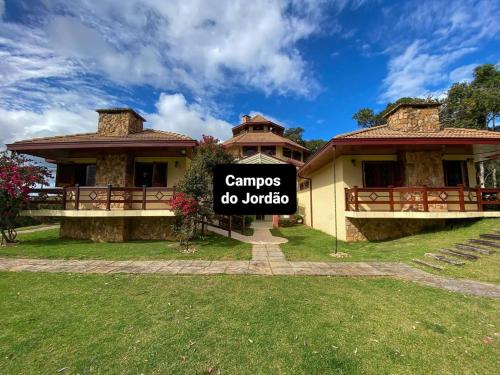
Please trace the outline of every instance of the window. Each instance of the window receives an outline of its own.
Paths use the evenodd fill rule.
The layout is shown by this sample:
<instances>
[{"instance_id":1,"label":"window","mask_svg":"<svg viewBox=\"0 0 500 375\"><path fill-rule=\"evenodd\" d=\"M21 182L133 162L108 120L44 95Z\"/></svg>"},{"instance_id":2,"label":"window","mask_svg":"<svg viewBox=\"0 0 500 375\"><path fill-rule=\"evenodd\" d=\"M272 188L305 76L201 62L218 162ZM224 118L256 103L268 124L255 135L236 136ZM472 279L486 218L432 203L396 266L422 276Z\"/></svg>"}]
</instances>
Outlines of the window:
<instances>
[{"instance_id":1,"label":"window","mask_svg":"<svg viewBox=\"0 0 500 375\"><path fill-rule=\"evenodd\" d=\"M135 186L138 187L146 186L147 187L167 187L167 163L135 163Z\"/></svg>"},{"instance_id":2,"label":"window","mask_svg":"<svg viewBox=\"0 0 500 375\"><path fill-rule=\"evenodd\" d=\"M265 128L261 125L254 125L253 127L253 131L263 131L264 129Z\"/></svg>"},{"instance_id":3,"label":"window","mask_svg":"<svg viewBox=\"0 0 500 375\"><path fill-rule=\"evenodd\" d=\"M287 148L283 148L283 156L287 158L291 158L292 156L292 150L291 150Z\"/></svg>"},{"instance_id":4,"label":"window","mask_svg":"<svg viewBox=\"0 0 500 375\"><path fill-rule=\"evenodd\" d=\"M78 184L80 186L95 186L95 182L96 168L95 164L74 164L74 181L75 179L74 185Z\"/></svg>"},{"instance_id":5,"label":"window","mask_svg":"<svg viewBox=\"0 0 500 375\"><path fill-rule=\"evenodd\" d=\"M456 186L460 185L469 186L468 182L467 173L467 166L466 161L444 160L443 165L445 181L445 186Z\"/></svg>"},{"instance_id":6,"label":"window","mask_svg":"<svg viewBox=\"0 0 500 375\"><path fill-rule=\"evenodd\" d=\"M363 187L383 187L394 186L395 184L396 166L397 162L387 161L363 161L362 165L363 171Z\"/></svg>"},{"instance_id":7,"label":"window","mask_svg":"<svg viewBox=\"0 0 500 375\"><path fill-rule=\"evenodd\" d=\"M302 161L302 153L297 151L293 151L292 154L292 158L299 161Z\"/></svg>"},{"instance_id":8,"label":"window","mask_svg":"<svg viewBox=\"0 0 500 375\"><path fill-rule=\"evenodd\" d=\"M261 152L264 154L274 156L276 153L276 147L274 146L261 146Z\"/></svg>"},{"instance_id":9,"label":"window","mask_svg":"<svg viewBox=\"0 0 500 375\"><path fill-rule=\"evenodd\" d=\"M246 158L246 156L250 156L256 154L258 151L258 147L256 146L244 146L243 149L243 154Z\"/></svg>"},{"instance_id":10,"label":"window","mask_svg":"<svg viewBox=\"0 0 500 375\"><path fill-rule=\"evenodd\" d=\"M300 183L299 185L299 189L300 191L309 189L310 185L310 181L308 180L305 181Z\"/></svg>"}]
</instances>

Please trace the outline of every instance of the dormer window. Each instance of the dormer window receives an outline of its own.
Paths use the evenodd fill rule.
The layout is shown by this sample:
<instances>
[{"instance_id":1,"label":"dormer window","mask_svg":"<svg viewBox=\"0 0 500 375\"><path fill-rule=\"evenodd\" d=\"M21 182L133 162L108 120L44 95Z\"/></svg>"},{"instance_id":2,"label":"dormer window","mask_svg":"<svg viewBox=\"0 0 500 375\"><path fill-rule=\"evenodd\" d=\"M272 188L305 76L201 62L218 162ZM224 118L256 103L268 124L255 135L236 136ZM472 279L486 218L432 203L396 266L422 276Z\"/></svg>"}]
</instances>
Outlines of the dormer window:
<instances>
[{"instance_id":1,"label":"dormer window","mask_svg":"<svg viewBox=\"0 0 500 375\"><path fill-rule=\"evenodd\" d=\"M287 148L283 148L283 156L287 158L291 158L292 156L292 150Z\"/></svg>"},{"instance_id":2,"label":"dormer window","mask_svg":"<svg viewBox=\"0 0 500 375\"><path fill-rule=\"evenodd\" d=\"M254 125L253 127L253 131L264 131L264 126L260 125Z\"/></svg>"}]
</instances>

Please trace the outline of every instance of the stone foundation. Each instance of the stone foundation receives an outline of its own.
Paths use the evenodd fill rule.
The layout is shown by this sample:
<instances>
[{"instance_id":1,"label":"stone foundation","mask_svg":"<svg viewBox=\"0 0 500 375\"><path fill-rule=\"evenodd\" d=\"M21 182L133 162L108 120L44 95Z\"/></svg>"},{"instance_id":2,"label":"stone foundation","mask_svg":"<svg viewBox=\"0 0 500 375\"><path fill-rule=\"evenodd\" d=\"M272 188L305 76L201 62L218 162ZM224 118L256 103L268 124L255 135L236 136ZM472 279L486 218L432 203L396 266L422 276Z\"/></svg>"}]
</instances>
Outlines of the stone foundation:
<instances>
[{"instance_id":1,"label":"stone foundation","mask_svg":"<svg viewBox=\"0 0 500 375\"><path fill-rule=\"evenodd\" d=\"M447 220L441 219L362 219L346 218L346 242L363 241L374 241L392 239L416 234L427 229L437 229L445 226Z\"/></svg>"},{"instance_id":2,"label":"stone foundation","mask_svg":"<svg viewBox=\"0 0 500 375\"><path fill-rule=\"evenodd\" d=\"M175 221L174 217L136 217L132 218L61 218L60 238L65 238L85 240L90 240L96 242L124 242L130 240L164 240L173 239L171 228Z\"/></svg>"}]
</instances>

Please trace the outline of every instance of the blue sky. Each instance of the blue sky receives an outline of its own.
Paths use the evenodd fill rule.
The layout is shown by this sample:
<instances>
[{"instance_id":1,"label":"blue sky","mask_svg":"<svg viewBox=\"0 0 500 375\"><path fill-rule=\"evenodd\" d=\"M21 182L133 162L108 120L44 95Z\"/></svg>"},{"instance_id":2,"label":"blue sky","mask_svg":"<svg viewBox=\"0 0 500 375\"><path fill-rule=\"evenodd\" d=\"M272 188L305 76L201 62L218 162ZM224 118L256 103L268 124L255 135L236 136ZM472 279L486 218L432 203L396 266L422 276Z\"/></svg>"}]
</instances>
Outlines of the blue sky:
<instances>
[{"instance_id":1,"label":"blue sky","mask_svg":"<svg viewBox=\"0 0 500 375\"><path fill-rule=\"evenodd\" d=\"M203 134L211 134L223 139L229 137L231 126L238 123L242 114L258 112L287 126L300 126L306 129L305 137L330 139L335 134L356 129L352 114L361 107L383 108L387 102L402 96L442 95L452 82L469 80L476 64L500 62L500 1L442 1L284 0L280 1L190 0L175 1L137 0L61 1L57 0L21 1L0 0L0 142L49 135L95 131L97 118L94 108L124 106L133 107L147 118L147 126L183 133L198 138Z\"/></svg>"}]
</instances>

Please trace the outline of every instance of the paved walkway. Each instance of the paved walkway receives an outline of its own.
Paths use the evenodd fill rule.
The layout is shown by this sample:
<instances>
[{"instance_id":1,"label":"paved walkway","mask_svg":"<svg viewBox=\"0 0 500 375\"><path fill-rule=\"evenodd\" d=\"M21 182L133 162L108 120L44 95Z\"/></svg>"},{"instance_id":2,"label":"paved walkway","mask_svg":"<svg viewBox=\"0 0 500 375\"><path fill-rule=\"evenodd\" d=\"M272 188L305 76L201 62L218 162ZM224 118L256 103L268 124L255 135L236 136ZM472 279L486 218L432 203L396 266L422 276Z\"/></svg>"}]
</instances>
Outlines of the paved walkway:
<instances>
[{"instance_id":1,"label":"paved walkway","mask_svg":"<svg viewBox=\"0 0 500 375\"><path fill-rule=\"evenodd\" d=\"M59 272L105 274L129 273L146 274L183 275L217 275L221 274L238 275L288 275L367 277L391 277L460 293L500 299L500 286L476 281L449 278L427 273L401 263L381 262L344 262L340 263L326 262L288 262L275 253L275 249L267 246L253 250L256 259L249 261L203 261L199 260L131 261L79 260L63 260L0 258L0 271Z\"/></svg>"},{"instance_id":2,"label":"paved walkway","mask_svg":"<svg viewBox=\"0 0 500 375\"><path fill-rule=\"evenodd\" d=\"M470 295L495 298L500 299L500 285L468 280L450 278L432 274L411 267L403 263L387 262L291 262L286 260L285 256L276 242L280 238L272 236L267 227L255 228L254 236L245 236L235 233L233 237L238 240L239 235L252 245L252 261L216 261L186 260L142 261L71 260L28 259L20 258L0 258L0 271L59 272L102 274L135 273L140 274L187 275L218 275L222 274L237 275L277 275L296 276L300 275L315 276L374 277L390 277ZM218 233L219 229L211 226L210 230Z\"/></svg>"},{"instance_id":3,"label":"paved walkway","mask_svg":"<svg viewBox=\"0 0 500 375\"><path fill-rule=\"evenodd\" d=\"M246 236L233 231L231 233L231 237L241 242L258 245L259 244L276 244L276 245L288 242L287 238L276 237L271 234L270 229L272 224L265 222L255 222L257 223L252 223L251 228L253 228L254 232L252 236ZM221 235L227 237L229 232L223 229L208 225L207 228L210 231Z\"/></svg>"}]
</instances>

